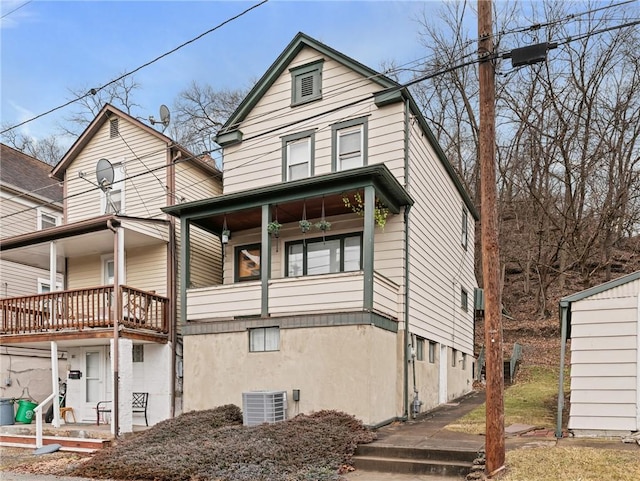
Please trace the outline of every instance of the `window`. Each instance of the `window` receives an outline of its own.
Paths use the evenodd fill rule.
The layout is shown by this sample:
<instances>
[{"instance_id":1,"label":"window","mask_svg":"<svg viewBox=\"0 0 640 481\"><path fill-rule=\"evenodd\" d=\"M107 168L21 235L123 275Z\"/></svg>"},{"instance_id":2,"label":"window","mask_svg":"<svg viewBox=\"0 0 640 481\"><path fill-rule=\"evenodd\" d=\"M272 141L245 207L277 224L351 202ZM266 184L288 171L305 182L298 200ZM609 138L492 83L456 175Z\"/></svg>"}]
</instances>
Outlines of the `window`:
<instances>
[{"instance_id":1,"label":"window","mask_svg":"<svg viewBox=\"0 0 640 481\"><path fill-rule=\"evenodd\" d=\"M114 170L114 180L108 193L102 192L102 202L103 212L107 214L112 213L119 214L124 213L124 176L125 172L123 164L118 164L113 166Z\"/></svg>"},{"instance_id":2,"label":"window","mask_svg":"<svg viewBox=\"0 0 640 481\"><path fill-rule=\"evenodd\" d=\"M283 181L290 181L309 177L313 174L314 162L315 135L314 131L306 131L298 134L290 135L283 137Z\"/></svg>"},{"instance_id":3,"label":"window","mask_svg":"<svg viewBox=\"0 0 640 481\"><path fill-rule=\"evenodd\" d=\"M47 293L51 292L51 287L50 282L48 279L38 278L37 282L38 284L38 293L41 294ZM56 282L56 289L57 291L62 290L62 285L60 282Z\"/></svg>"},{"instance_id":4,"label":"window","mask_svg":"<svg viewBox=\"0 0 640 481\"><path fill-rule=\"evenodd\" d=\"M309 64L290 69L292 77L292 95L291 104L294 106L317 100L322 98L322 73L323 59Z\"/></svg>"},{"instance_id":5,"label":"window","mask_svg":"<svg viewBox=\"0 0 640 481\"><path fill-rule=\"evenodd\" d=\"M37 211L37 229L40 230L50 228L61 224L61 219L59 215L53 212L43 210L39 208Z\"/></svg>"},{"instance_id":6,"label":"window","mask_svg":"<svg viewBox=\"0 0 640 481\"><path fill-rule=\"evenodd\" d=\"M466 313L468 310L468 293L466 289L462 288L461 289L461 307Z\"/></svg>"},{"instance_id":7,"label":"window","mask_svg":"<svg viewBox=\"0 0 640 481\"><path fill-rule=\"evenodd\" d=\"M287 276L291 277L361 270L362 261L361 256L362 235L353 235L322 238L286 243L286 258Z\"/></svg>"},{"instance_id":8,"label":"window","mask_svg":"<svg viewBox=\"0 0 640 481\"><path fill-rule=\"evenodd\" d=\"M235 247L235 262L236 282L261 279L261 251L260 244L256 244L252 245Z\"/></svg>"},{"instance_id":9,"label":"window","mask_svg":"<svg viewBox=\"0 0 640 481\"><path fill-rule=\"evenodd\" d=\"M257 328L249 330L249 348L250 352L258 352L277 351L279 350L280 336L280 331L279 327L268 327L266 328Z\"/></svg>"},{"instance_id":10,"label":"window","mask_svg":"<svg viewBox=\"0 0 640 481\"><path fill-rule=\"evenodd\" d=\"M436 343L432 341L429 341L429 362L431 363L435 363L435 357L436 347Z\"/></svg>"},{"instance_id":11,"label":"window","mask_svg":"<svg viewBox=\"0 0 640 481\"><path fill-rule=\"evenodd\" d=\"M425 339L420 337L416 337L416 360L419 361L423 361L424 359L424 351Z\"/></svg>"},{"instance_id":12,"label":"window","mask_svg":"<svg viewBox=\"0 0 640 481\"><path fill-rule=\"evenodd\" d=\"M132 356L133 354L133 362L144 362L144 345L142 344L136 344L138 345L133 345Z\"/></svg>"},{"instance_id":13,"label":"window","mask_svg":"<svg viewBox=\"0 0 640 481\"><path fill-rule=\"evenodd\" d=\"M103 259L103 281L105 285L110 285L114 284L115 276L115 267L114 260L112 256L104 256Z\"/></svg>"},{"instance_id":14,"label":"window","mask_svg":"<svg viewBox=\"0 0 640 481\"><path fill-rule=\"evenodd\" d=\"M454 347L453 349L452 347L451 366L454 367L456 366L456 361L457 351Z\"/></svg>"},{"instance_id":15,"label":"window","mask_svg":"<svg viewBox=\"0 0 640 481\"><path fill-rule=\"evenodd\" d=\"M367 148L368 126L366 118L359 118L332 125L332 171L340 171L360 167L367 164Z\"/></svg>"},{"instance_id":16,"label":"window","mask_svg":"<svg viewBox=\"0 0 640 481\"><path fill-rule=\"evenodd\" d=\"M463 207L462 212L461 238L461 244L465 250L467 250L468 244L468 213L465 207Z\"/></svg>"},{"instance_id":17,"label":"window","mask_svg":"<svg viewBox=\"0 0 640 481\"><path fill-rule=\"evenodd\" d=\"M119 136L119 119L117 118L112 118L114 119L110 119L110 137L111 139L116 138Z\"/></svg>"},{"instance_id":18,"label":"window","mask_svg":"<svg viewBox=\"0 0 640 481\"><path fill-rule=\"evenodd\" d=\"M466 353L463 353L462 356L462 370L466 370L467 364L467 357Z\"/></svg>"}]
</instances>

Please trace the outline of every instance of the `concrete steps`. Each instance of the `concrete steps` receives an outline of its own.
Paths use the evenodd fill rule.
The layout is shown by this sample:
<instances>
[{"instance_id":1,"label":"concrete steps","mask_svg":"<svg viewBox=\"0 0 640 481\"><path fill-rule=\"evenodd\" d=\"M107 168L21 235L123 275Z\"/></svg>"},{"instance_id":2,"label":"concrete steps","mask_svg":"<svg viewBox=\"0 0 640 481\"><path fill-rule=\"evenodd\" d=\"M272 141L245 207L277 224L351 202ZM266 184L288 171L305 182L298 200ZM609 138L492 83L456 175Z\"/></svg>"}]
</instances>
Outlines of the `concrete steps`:
<instances>
[{"instance_id":1,"label":"concrete steps","mask_svg":"<svg viewBox=\"0 0 640 481\"><path fill-rule=\"evenodd\" d=\"M110 439L103 439L81 438L58 436L43 436L43 445L58 444L62 446L59 450L63 451L67 451L87 453L91 453L108 446L112 443ZM36 449L36 438L32 435L14 434L0 433L0 446L7 447L29 448Z\"/></svg>"},{"instance_id":2,"label":"concrete steps","mask_svg":"<svg viewBox=\"0 0 640 481\"><path fill-rule=\"evenodd\" d=\"M374 443L370 444L359 445L353 458L354 465L358 470L408 474L430 474L460 479L470 472L478 451L463 448L457 449L442 449L411 447L401 447Z\"/></svg>"}]
</instances>

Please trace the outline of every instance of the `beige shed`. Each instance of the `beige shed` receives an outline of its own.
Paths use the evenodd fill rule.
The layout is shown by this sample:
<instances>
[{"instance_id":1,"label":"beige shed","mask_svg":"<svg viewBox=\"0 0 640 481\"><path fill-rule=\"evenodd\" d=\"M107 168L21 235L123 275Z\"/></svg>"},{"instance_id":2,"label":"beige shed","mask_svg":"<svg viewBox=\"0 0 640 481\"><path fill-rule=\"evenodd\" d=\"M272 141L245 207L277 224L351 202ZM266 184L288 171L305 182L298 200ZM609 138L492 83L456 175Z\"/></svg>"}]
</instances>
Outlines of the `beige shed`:
<instances>
[{"instance_id":1,"label":"beige shed","mask_svg":"<svg viewBox=\"0 0 640 481\"><path fill-rule=\"evenodd\" d=\"M571 339L570 377L571 381L570 408L568 428L575 436L609 437L614 436L624 436L640 430L640 270L625 276L563 298L560 302L560 310L562 334L559 393L556 436L561 437L565 349L568 339Z\"/></svg>"}]
</instances>

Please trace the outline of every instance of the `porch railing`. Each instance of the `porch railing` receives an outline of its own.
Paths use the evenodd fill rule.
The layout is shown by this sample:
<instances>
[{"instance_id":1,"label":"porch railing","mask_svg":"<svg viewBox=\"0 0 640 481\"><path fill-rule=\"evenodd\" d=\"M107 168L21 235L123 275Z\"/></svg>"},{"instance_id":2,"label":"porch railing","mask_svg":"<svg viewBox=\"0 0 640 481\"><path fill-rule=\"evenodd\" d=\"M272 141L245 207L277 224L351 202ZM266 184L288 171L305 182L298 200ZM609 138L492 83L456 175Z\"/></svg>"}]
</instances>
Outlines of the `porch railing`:
<instances>
[{"instance_id":1,"label":"porch railing","mask_svg":"<svg viewBox=\"0 0 640 481\"><path fill-rule=\"evenodd\" d=\"M52 292L37 295L0 299L0 334L23 334L64 330L80 330L88 328L100 328L113 327L115 319L114 285ZM168 299L151 292L142 291L128 286L120 286L118 290L122 300L122 310L117 320L126 327L144 329L168 333Z\"/></svg>"}]
</instances>

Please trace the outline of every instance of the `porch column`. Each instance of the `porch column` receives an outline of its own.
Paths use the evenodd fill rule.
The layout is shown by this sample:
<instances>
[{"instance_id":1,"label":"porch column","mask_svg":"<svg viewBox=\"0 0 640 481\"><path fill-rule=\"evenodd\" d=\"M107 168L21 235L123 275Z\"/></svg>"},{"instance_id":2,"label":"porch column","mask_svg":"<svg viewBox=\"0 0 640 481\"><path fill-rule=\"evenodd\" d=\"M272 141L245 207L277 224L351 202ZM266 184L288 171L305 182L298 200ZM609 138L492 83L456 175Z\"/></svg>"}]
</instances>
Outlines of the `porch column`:
<instances>
[{"instance_id":1,"label":"porch column","mask_svg":"<svg viewBox=\"0 0 640 481\"><path fill-rule=\"evenodd\" d=\"M374 231L375 225L374 220L375 198L375 190L373 186L367 186L364 190L364 223L363 246L363 260L364 282L364 297L363 302L365 311L371 312L373 308L374 246Z\"/></svg>"},{"instance_id":2,"label":"porch column","mask_svg":"<svg viewBox=\"0 0 640 481\"><path fill-rule=\"evenodd\" d=\"M57 287L57 245L55 241L51 241L50 244L50 253L49 282L51 292L58 290Z\"/></svg>"},{"instance_id":3,"label":"porch column","mask_svg":"<svg viewBox=\"0 0 640 481\"><path fill-rule=\"evenodd\" d=\"M59 376L58 353L58 347L56 341L51 341L50 345L51 357L52 386L52 390L54 395L52 400L53 406L53 414L54 418L52 423L55 428L59 428L60 426L59 392Z\"/></svg>"},{"instance_id":4,"label":"porch column","mask_svg":"<svg viewBox=\"0 0 640 481\"><path fill-rule=\"evenodd\" d=\"M117 398L118 408L113 410L112 416L119 416L116 423L114 419L111 424L112 433L117 426L119 431L116 435L133 432L133 417L131 405L132 401L133 383L133 362L132 349L133 343L131 339L119 337L118 341L117 349L113 340L111 344L112 357L112 367L114 363L113 361L116 355L118 356L119 380L119 394Z\"/></svg>"},{"instance_id":5,"label":"porch column","mask_svg":"<svg viewBox=\"0 0 640 481\"><path fill-rule=\"evenodd\" d=\"M269 313L269 290L268 285L271 274L271 237L267 230L267 226L271 220L271 206L267 204L262 206L261 239L261 257L260 261L261 269L261 317L268 317Z\"/></svg>"},{"instance_id":6,"label":"porch column","mask_svg":"<svg viewBox=\"0 0 640 481\"><path fill-rule=\"evenodd\" d=\"M180 241L180 296L180 321L182 325L185 325L187 320L187 295L186 290L190 282L190 223L189 218L181 218Z\"/></svg>"}]
</instances>

